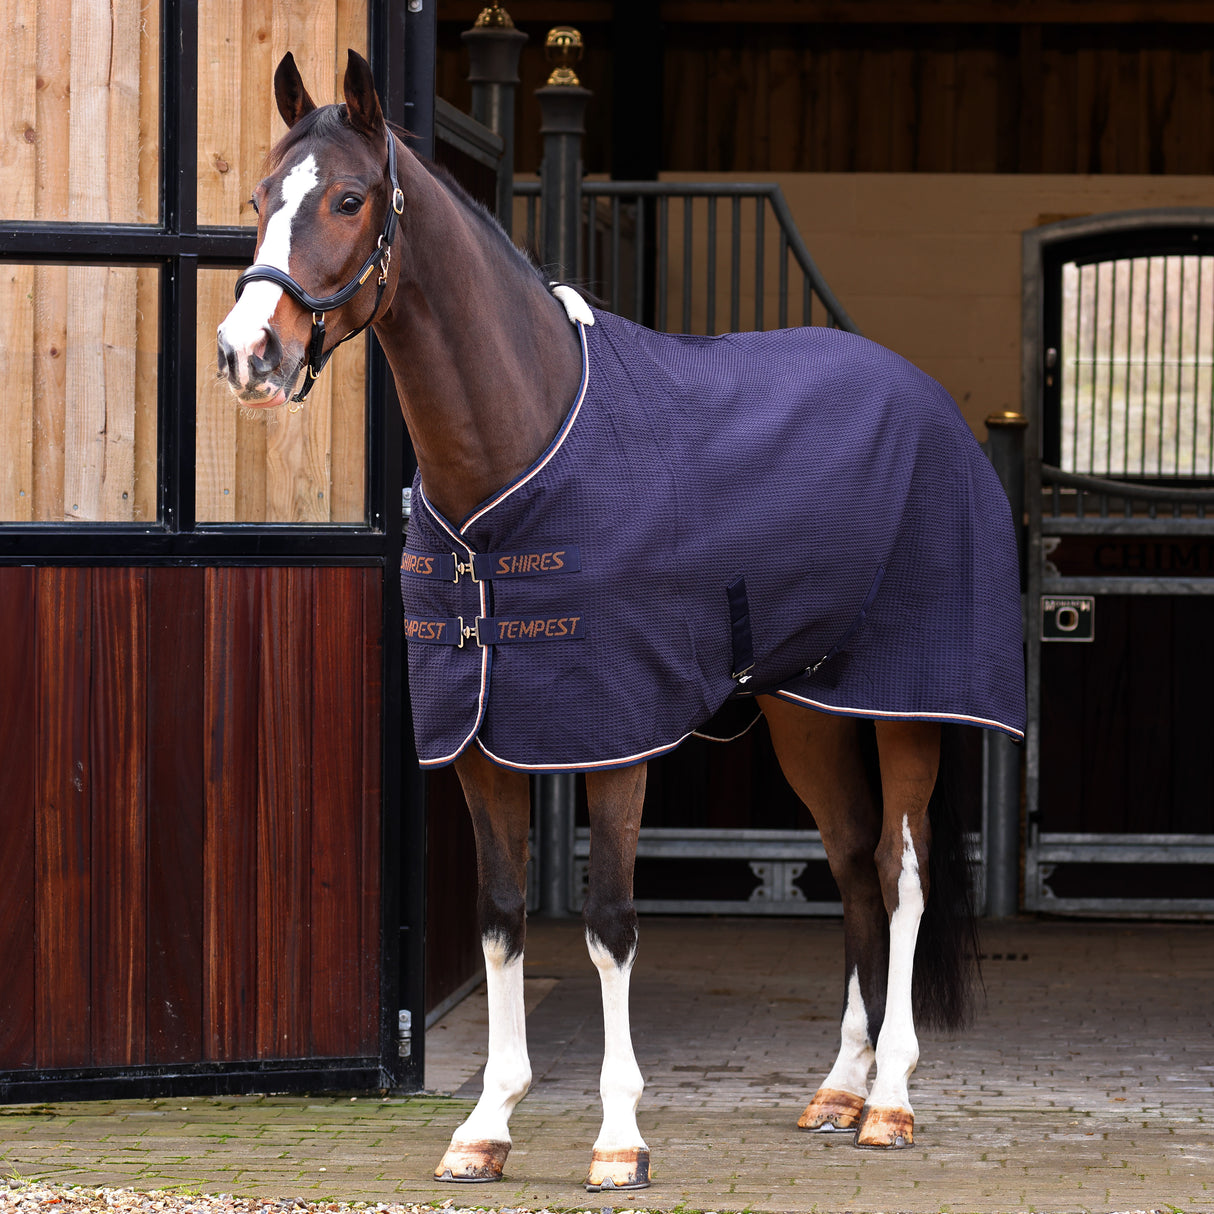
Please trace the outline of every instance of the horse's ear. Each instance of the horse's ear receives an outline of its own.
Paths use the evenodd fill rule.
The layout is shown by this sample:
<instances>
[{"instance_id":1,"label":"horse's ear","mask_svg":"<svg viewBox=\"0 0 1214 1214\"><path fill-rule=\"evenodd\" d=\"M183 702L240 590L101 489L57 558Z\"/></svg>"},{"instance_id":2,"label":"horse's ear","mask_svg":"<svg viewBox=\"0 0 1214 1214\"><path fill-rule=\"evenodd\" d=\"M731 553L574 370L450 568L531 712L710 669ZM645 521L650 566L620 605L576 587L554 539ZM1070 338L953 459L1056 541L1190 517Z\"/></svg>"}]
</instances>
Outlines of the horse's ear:
<instances>
[{"instance_id":1,"label":"horse's ear","mask_svg":"<svg viewBox=\"0 0 1214 1214\"><path fill-rule=\"evenodd\" d=\"M292 53L288 51L279 63L274 76L274 93L279 112L288 128L292 127L304 116L317 108L315 103L304 86Z\"/></svg>"},{"instance_id":2,"label":"horse's ear","mask_svg":"<svg viewBox=\"0 0 1214 1214\"><path fill-rule=\"evenodd\" d=\"M365 134L374 135L382 133L384 129L384 119L374 84L371 68L367 61L354 50L350 48L344 82L344 92L347 108L348 121L353 128Z\"/></svg>"}]
</instances>

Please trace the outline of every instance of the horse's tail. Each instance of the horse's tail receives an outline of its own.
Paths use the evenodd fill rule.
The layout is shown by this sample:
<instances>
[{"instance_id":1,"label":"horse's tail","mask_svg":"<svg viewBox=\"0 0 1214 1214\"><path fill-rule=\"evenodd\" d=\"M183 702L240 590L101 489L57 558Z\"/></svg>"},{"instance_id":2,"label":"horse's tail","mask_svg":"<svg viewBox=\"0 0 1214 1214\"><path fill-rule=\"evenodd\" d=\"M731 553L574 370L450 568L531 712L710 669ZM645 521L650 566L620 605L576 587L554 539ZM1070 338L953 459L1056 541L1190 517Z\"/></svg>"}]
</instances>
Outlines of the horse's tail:
<instances>
[{"instance_id":1,"label":"horse's tail","mask_svg":"<svg viewBox=\"0 0 1214 1214\"><path fill-rule=\"evenodd\" d=\"M975 998L981 987L978 934L962 810L964 803L960 787L959 726L942 729L940 770L929 806L931 833L929 868L929 889L918 935L913 975L913 1004L916 1021L928 1027L949 1030L963 1028L971 1021Z\"/></svg>"}]
</instances>

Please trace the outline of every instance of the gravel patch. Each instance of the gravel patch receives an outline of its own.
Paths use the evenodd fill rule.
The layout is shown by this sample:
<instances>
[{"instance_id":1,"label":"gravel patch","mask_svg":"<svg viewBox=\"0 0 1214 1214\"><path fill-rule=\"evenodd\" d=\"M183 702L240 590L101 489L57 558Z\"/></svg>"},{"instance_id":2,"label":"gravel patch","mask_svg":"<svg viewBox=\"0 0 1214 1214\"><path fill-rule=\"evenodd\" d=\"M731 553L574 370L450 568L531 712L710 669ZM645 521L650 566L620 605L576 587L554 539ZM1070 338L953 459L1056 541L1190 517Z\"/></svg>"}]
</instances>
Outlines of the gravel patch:
<instances>
[{"instance_id":1,"label":"gravel patch","mask_svg":"<svg viewBox=\"0 0 1214 1214\"><path fill-rule=\"evenodd\" d=\"M460 1207L450 1199L437 1206L412 1203L391 1203L284 1200L269 1201L223 1194L200 1195L87 1186L64 1186L35 1182L0 1180L0 1214L59 1214L63 1212L94 1214L134 1211L171 1214L356 1214L487 1214L490 1210L498 1214L617 1214L611 1206L565 1211L524 1209L520 1207ZM1114 1214L1186 1214L1174 1206L1163 1209L1123 1211ZM655 1211L628 1209L624 1214L659 1214Z\"/></svg>"},{"instance_id":2,"label":"gravel patch","mask_svg":"<svg viewBox=\"0 0 1214 1214\"><path fill-rule=\"evenodd\" d=\"M547 1209L533 1211L515 1207L462 1207L449 1200L438 1206L409 1203L369 1202L307 1201L301 1199L265 1200L224 1194L206 1195L87 1186L65 1186L39 1182L7 1181L0 1178L0 1214L114 1214L124 1211L172 1214L484 1214L488 1210L496 1210L496 1214L563 1214ZM615 1214L611 1207L580 1210L576 1214ZM626 1214L651 1214L650 1210L630 1210ZM1149 1214L1172 1214L1168 1210Z\"/></svg>"}]
</instances>

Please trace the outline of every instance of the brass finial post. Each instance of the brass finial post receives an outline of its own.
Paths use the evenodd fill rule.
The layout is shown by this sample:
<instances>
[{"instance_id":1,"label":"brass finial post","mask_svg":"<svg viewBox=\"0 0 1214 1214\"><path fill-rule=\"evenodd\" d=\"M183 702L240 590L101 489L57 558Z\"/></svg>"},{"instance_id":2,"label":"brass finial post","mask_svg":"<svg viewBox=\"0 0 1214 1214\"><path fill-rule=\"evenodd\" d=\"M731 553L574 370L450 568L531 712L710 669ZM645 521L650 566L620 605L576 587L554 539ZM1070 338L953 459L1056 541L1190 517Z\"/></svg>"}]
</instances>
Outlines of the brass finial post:
<instances>
[{"instance_id":1,"label":"brass finial post","mask_svg":"<svg viewBox=\"0 0 1214 1214\"><path fill-rule=\"evenodd\" d=\"M555 27L546 40L546 57L555 65L546 85L535 92L541 104L543 149L540 204L540 256L549 279L567 280L580 274L581 255L582 145L585 109L592 93L580 85L572 65L580 59L583 47L580 33L570 27ZM561 773L536 776L534 787L539 855L541 912L554 918L570 914L576 788L573 775Z\"/></svg>"},{"instance_id":2,"label":"brass finial post","mask_svg":"<svg viewBox=\"0 0 1214 1214\"><path fill-rule=\"evenodd\" d=\"M494 0L478 16L474 24L474 28L497 28L514 29L514 23L508 13Z\"/></svg>"},{"instance_id":3,"label":"brass finial post","mask_svg":"<svg viewBox=\"0 0 1214 1214\"><path fill-rule=\"evenodd\" d=\"M541 257L552 279L572 279L580 273L582 148L585 110L592 93L581 86L572 65L581 58L583 47L582 35L570 26L557 26L549 32L546 42L546 55L554 67L546 85L536 91L542 114L543 157L541 167Z\"/></svg>"},{"instance_id":4,"label":"brass finial post","mask_svg":"<svg viewBox=\"0 0 1214 1214\"><path fill-rule=\"evenodd\" d=\"M572 66L581 59L584 51L584 45L581 34L576 28L569 26L558 26L552 28L548 33L545 45L546 59L555 66L546 82L548 86L577 87L581 83Z\"/></svg>"},{"instance_id":5,"label":"brass finial post","mask_svg":"<svg viewBox=\"0 0 1214 1214\"><path fill-rule=\"evenodd\" d=\"M528 36L516 28L505 8L495 1L481 12L472 28L463 32L460 36L468 47L470 63L468 77L471 88L471 116L503 139L501 168L498 173L495 213L508 234L512 231L513 206L513 181L515 146L515 96L519 78L518 67L521 50Z\"/></svg>"},{"instance_id":6,"label":"brass finial post","mask_svg":"<svg viewBox=\"0 0 1214 1214\"><path fill-rule=\"evenodd\" d=\"M986 881L985 915L996 919L1017 915L1020 903L1021 809L1021 749L1002 733L983 731L985 783L982 832ZM988 434L986 450L1008 496L1022 575L1025 568L1025 438L1028 421L1021 413L1006 409L985 418Z\"/></svg>"}]
</instances>

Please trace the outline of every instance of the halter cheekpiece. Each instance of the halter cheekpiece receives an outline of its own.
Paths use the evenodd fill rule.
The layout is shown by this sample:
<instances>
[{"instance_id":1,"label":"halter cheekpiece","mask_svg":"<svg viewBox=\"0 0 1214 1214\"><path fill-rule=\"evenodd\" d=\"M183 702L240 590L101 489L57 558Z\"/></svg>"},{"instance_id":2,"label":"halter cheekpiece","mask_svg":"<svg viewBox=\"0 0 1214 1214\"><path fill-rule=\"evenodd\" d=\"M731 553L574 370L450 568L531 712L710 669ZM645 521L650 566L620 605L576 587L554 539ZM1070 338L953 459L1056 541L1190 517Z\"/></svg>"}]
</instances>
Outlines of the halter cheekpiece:
<instances>
[{"instance_id":1,"label":"halter cheekpiece","mask_svg":"<svg viewBox=\"0 0 1214 1214\"><path fill-rule=\"evenodd\" d=\"M387 172L392 191L391 202L376 246L353 279L337 292L325 297L316 297L307 292L285 271L272 266L252 265L237 277L234 293L239 300L245 286L252 281L263 280L275 283L313 314L305 381L300 391L291 398L293 402L303 401L335 349L364 331L372 322L379 308L386 287L391 259L391 248L399 218L403 212L404 197L398 181L395 138L387 131ZM363 287L378 266L379 272L376 300L367 322L341 339L328 351L324 351L325 329L324 314L349 302Z\"/></svg>"}]
</instances>

